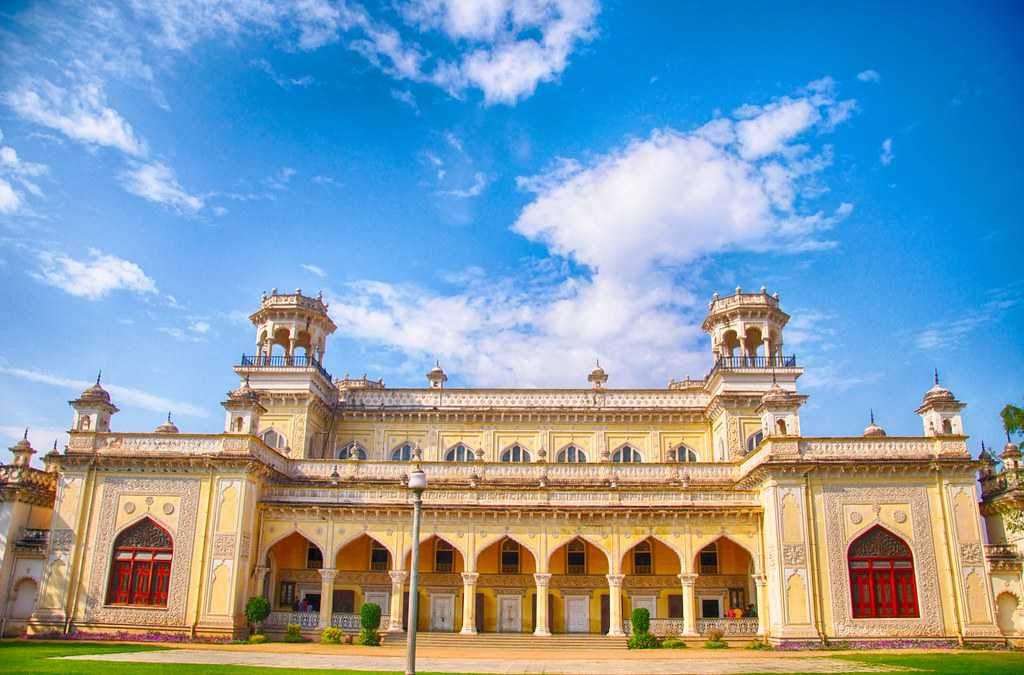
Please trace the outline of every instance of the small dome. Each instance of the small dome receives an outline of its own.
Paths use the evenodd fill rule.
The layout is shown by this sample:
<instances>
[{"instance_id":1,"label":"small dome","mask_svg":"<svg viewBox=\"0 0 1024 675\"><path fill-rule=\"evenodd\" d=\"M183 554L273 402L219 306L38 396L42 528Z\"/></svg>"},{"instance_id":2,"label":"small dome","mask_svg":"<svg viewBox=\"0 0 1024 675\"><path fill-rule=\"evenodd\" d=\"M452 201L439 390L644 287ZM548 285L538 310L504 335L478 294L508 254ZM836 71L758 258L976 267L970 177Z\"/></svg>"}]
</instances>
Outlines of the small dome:
<instances>
[{"instance_id":1,"label":"small dome","mask_svg":"<svg viewBox=\"0 0 1024 675\"><path fill-rule=\"evenodd\" d=\"M940 385L937 368L934 375L934 385L924 394L923 401L929 403L945 401L955 402L955 397L951 391Z\"/></svg>"},{"instance_id":2,"label":"small dome","mask_svg":"<svg viewBox=\"0 0 1024 675\"><path fill-rule=\"evenodd\" d=\"M234 401L258 403L259 401L259 396L256 391L251 388L249 384L248 375L243 383L236 389L228 392L228 398Z\"/></svg>"},{"instance_id":3,"label":"small dome","mask_svg":"<svg viewBox=\"0 0 1024 675\"><path fill-rule=\"evenodd\" d=\"M1008 441L1004 448L1003 452L1000 454L1001 459L1020 459L1022 455L1017 445L1013 444L1012 442Z\"/></svg>"},{"instance_id":4,"label":"small dome","mask_svg":"<svg viewBox=\"0 0 1024 675\"><path fill-rule=\"evenodd\" d=\"M171 420L171 414L168 412L167 420L155 429L154 428L154 433L174 434L180 433L178 428L173 423Z\"/></svg>"},{"instance_id":5,"label":"small dome","mask_svg":"<svg viewBox=\"0 0 1024 675\"><path fill-rule=\"evenodd\" d=\"M602 388L608 380L608 375L600 365L599 361L597 361L595 367L588 376L587 381L593 384L594 388Z\"/></svg>"},{"instance_id":6,"label":"small dome","mask_svg":"<svg viewBox=\"0 0 1024 675\"><path fill-rule=\"evenodd\" d=\"M87 401L98 401L110 404L111 400L109 393L100 385L101 376L101 372L97 377L96 383L85 390L84 390L80 396L80 400Z\"/></svg>"},{"instance_id":7,"label":"small dome","mask_svg":"<svg viewBox=\"0 0 1024 675\"><path fill-rule=\"evenodd\" d=\"M441 367L440 367L439 360L432 369L428 372L426 376L432 387L440 387L448 380L447 376Z\"/></svg>"},{"instance_id":8,"label":"small dome","mask_svg":"<svg viewBox=\"0 0 1024 675\"><path fill-rule=\"evenodd\" d=\"M883 437L887 435L884 429L876 424L873 412L873 409L870 413L870 422L863 432L863 437Z\"/></svg>"},{"instance_id":9,"label":"small dome","mask_svg":"<svg viewBox=\"0 0 1024 675\"><path fill-rule=\"evenodd\" d=\"M768 391L763 394L761 398L761 403L779 402L788 400L790 394L776 382L771 385Z\"/></svg>"}]
</instances>

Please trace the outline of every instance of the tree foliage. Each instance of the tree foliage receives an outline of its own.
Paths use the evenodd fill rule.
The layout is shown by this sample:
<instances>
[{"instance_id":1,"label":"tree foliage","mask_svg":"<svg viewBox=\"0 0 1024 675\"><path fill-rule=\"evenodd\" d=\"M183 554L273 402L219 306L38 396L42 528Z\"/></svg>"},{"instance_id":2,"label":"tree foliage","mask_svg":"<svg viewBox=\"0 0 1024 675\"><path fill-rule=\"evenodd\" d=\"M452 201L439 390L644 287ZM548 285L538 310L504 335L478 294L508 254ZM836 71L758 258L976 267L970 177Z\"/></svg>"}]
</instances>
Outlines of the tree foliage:
<instances>
[{"instance_id":1,"label":"tree foliage","mask_svg":"<svg viewBox=\"0 0 1024 675\"><path fill-rule=\"evenodd\" d=\"M1008 434L1020 436L1024 433L1024 408L1019 407L1012 404L1007 404L1000 412L1004 428Z\"/></svg>"}]
</instances>

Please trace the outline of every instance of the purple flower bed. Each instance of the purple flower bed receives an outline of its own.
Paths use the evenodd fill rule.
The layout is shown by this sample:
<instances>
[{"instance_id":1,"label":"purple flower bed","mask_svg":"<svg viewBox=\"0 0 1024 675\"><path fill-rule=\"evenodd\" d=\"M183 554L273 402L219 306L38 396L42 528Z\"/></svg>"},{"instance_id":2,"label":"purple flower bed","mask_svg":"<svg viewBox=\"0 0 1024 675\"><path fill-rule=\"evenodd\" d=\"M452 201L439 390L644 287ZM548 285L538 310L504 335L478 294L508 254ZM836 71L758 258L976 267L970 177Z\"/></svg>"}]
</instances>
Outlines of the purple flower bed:
<instances>
[{"instance_id":1,"label":"purple flower bed","mask_svg":"<svg viewBox=\"0 0 1024 675\"><path fill-rule=\"evenodd\" d=\"M231 638L200 637L192 637L184 633L164 633L158 632L130 633L126 631L121 631L110 633L90 632L75 630L69 633L54 632L29 636L28 639L74 641L127 641L173 643L194 643L221 644L233 642Z\"/></svg>"},{"instance_id":2,"label":"purple flower bed","mask_svg":"<svg viewBox=\"0 0 1024 675\"><path fill-rule=\"evenodd\" d=\"M826 651L845 650L917 649L955 649L960 645L954 640L928 640L906 639L881 639L851 642L845 641L833 641L827 644L817 641L785 642L775 647L776 650L785 651L812 650Z\"/></svg>"}]
</instances>

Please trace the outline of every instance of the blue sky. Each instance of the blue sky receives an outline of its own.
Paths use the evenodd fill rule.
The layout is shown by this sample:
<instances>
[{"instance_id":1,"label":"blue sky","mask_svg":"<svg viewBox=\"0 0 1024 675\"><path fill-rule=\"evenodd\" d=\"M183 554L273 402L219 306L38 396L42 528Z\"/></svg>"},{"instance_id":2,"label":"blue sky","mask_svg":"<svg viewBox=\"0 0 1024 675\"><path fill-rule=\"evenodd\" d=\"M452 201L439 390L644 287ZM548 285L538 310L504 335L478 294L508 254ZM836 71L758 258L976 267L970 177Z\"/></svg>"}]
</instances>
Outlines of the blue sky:
<instances>
[{"instance_id":1,"label":"blue sky","mask_svg":"<svg viewBox=\"0 0 1024 675\"><path fill-rule=\"evenodd\" d=\"M711 293L768 286L792 316L785 348L805 365L803 426L807 435L860 434L871 407L890 434L920 434L916 408L935 368L962 401L971 444L1000 443L998 408L1022 400L1021 149L1022 67L1021 10L1009 3L951 5L836 3L825 13L797 4L634 3L581 0L401 1L373 4L312 0L295 7L261 1L148 3L5 3L0 19L0 276L5 290L6 335L0 348L0 431L11 440L27 425L37 448L48 448L72 418L66 404L100 369L122 411L113 420L116 429L149 430L171 409L185 431L213 432L223 424L218 402L236 381L230 367L256 338L245 317L268 289L323 291L340 329L328 345L326 365L335 375L367 373L393 386L420 386L433 359L440 359L455 386L582 386L596 356L610 373L612 386L663 386L670 378L701 377L710 367L709 346L699 327Z\"/></svg>"}]
</instances>

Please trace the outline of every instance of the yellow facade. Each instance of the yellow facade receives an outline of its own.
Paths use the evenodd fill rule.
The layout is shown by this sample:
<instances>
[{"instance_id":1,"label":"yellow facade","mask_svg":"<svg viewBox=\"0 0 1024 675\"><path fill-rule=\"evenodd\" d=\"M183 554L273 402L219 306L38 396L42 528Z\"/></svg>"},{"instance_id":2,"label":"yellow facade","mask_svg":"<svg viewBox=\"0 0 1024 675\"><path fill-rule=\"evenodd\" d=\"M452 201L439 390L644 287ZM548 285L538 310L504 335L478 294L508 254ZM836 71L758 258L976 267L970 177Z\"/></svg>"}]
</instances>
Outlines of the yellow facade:
<instances>
[{"instance_id":1,"label":"yellow facade","mask_svg":"<svg viewBox=\"0 0 1024 675\"><path fill-rule=\"evenodd\" d=\"M974 462L967 451L955 397L937 384L924 396L921 437L889 437L872 424L862 437L814 438L800 436L798 378L803 371L782 350L786 316L764 291L714 299L704 327L711 339L714 367L704 379L674 381L665 389L612 389L599 366L589 375L587 388L552 390L451 389L440 366L430 371L425 388L393 389L371 380L333 380L322 367L325 339L334 329L321 300L298 295L267 295L252 319L257 331L257 352L235 368L245 382L228 396L223 434L189 435L165 424L154 434L104 431L116 407L93 387L75 402L75 426L65 452L47 457L60 474L51 527L52 546L31 631L158 630L217 635L244 634L243 608L248 597L266 594L274 610L263 629L271 633L297 622L310 634L329 624L356 631L363 602L381 604L385 631L402 632L410 583L412 498L403 481L414 464L428 475L419 548L419 631L625 634L633 609L648 608L655 632L693 637L714 629L773 642L904 638L936 642L999 638L990 575L981 551ZM121 588L136 527L173 542L173 561L153 575L165 574L168 593ZM881 589L883 576L860 573L860 552L873 546L895 562L901 586ZM881 593L875 605L856 598L860 582Z\"/></svg>"}]
</instances>

